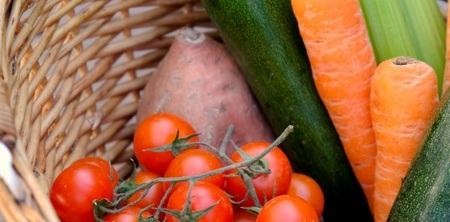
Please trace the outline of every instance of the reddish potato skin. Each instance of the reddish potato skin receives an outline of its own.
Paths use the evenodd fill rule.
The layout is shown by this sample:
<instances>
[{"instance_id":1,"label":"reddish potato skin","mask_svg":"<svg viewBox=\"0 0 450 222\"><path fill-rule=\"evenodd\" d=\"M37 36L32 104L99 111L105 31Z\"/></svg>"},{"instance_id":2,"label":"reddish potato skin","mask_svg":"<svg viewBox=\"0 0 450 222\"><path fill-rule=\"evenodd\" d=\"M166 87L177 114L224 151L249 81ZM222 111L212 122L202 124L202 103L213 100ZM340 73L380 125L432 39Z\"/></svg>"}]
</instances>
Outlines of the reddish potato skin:
<instances>
[{"instance_id":1,"label":"reddish potato skin","mask_svg":"<svg viewBox=\"0 0 450 222\"><path fill-rule=\"evenodd\" d=\"M234 130L231 138L238 146L254 141L263 141L272 142L275 138L268 123L250 89L243 75L231 55L227 50L224 45L203 34L187 27L179 32L165 57L150 77L144 89L137 113L137 122L141 121L147 116L159 112L168 112L178 115L192 124L196 131L200 133L199 140L219 148L229 126L233 124ZM227 154L231 154L234 150L230 144L227 149Z\"/></svg>"}]
</instances>

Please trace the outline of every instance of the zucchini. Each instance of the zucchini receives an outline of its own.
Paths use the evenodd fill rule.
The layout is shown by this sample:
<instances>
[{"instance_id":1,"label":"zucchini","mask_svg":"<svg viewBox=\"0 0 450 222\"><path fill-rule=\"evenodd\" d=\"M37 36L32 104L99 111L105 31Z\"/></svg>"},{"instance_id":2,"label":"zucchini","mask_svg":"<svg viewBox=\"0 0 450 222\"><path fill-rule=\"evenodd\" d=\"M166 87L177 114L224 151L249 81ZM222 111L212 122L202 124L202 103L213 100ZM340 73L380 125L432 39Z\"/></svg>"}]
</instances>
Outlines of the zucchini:
<instances>
[{"instance_id":1,"label":"zucchini","mask_svg":"<svg viewBox=\"0 0 450 222\"><path fill-rule=\"evenodd\" d=\"M417 153L411 164L410 168L402 183L399 193L389 215L388 221L431 221L436 222L443 221L447 222L450 221L450 126L450 91L447 91L442 99L436 112L429 124Z\"/></svg>"},{"instance_id":2,"label":"zucchini","mask_svg":"<svg viewBox=\"0 0 450 222\"><path fill-rule=\"evenodd\" d=\"M294 125L294 130L282 144L282 148L288 155L295 171L308 174L318 182L324 191L325 199L325 206L323 214L325 221L373 221L366 199L346 157L338 135L324 106L315 88L310 65L307 56L289 0L274 1L270 0L202 0L203 5L225 44L228 48L243 72L256 98L275 133L279 135L288 125Z\"/></svg>"}]
</instances>

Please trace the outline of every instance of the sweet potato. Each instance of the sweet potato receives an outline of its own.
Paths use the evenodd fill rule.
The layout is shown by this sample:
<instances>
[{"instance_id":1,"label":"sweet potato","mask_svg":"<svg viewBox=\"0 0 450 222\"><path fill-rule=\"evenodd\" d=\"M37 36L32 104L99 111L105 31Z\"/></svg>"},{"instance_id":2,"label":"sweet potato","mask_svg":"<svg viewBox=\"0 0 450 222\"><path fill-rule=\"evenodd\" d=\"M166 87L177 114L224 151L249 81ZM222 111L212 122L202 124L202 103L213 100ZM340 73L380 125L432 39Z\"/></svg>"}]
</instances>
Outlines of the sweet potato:
<instances>
[{"instance_id":1,"label":"sweet potato","mask_svg":"<svg viewBox=\"0 0 450 222\"><path fill-rule=\"evenodd\" d=\"M238 66L224 45L216 41L210 37L191 28L187 28L180 31L176 36L168 52L149 79L143 91L137 114L137 122L141 121L148 115L159 112L168 112L178 115L190 122L199 134L200 141L210 144L219 148L230 124L235 127L231 138L238 146L253 141L263 141L272 142L275 138L268 123ZM225 152L229 155L235 150L230 144Z\"/></svg>"}]
</instances>

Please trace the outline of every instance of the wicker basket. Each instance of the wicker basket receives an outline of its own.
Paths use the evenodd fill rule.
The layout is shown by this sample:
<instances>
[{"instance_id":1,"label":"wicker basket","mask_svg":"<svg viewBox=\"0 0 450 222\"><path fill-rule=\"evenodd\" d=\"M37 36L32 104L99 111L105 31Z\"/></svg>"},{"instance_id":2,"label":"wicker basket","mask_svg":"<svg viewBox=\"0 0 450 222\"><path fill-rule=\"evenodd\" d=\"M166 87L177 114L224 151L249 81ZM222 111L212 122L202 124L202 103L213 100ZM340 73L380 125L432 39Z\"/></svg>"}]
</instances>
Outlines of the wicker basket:
<instances>
[{"instance_id":1,"label":"wicker basket","mask_svg":"<svg viewBox=\"0 0 450 222\"><path fill-rule=\"evenodd\" d=\"M168 49L177 30L184 26L191 26L217 38L215 30L210 23L207 15L200 5L200 0L93 0L89 1L77 0L9 0L0 2L0 139L10 146L13 156L14 166L23 183L26 194L25 200L18 201L7 188L4 182L0 179L0 209L5 221L58 221L55 213L48 198L48 189L57 174L74 161L85 156L99 156L111 161L122 176L127 175L132 169L132 138L135 126L135 115L141 92L149 76Z\"/></svg>"}]
</instances>

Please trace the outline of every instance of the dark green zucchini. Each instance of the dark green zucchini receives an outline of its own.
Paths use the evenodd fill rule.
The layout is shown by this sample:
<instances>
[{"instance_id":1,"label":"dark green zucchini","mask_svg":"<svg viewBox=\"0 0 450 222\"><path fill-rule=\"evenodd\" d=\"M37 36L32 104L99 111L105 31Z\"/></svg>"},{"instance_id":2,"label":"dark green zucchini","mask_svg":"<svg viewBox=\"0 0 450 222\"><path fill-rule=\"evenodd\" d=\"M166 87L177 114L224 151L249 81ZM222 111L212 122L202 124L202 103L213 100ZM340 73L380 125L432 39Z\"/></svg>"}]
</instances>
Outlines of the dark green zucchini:
<instances>
[{"instance_id":1,"label":"dark green zucchini","mask_svg":"<svg viewBox=\"0 0 450 222\"><path fill-rule=\"evenodd\" d=\"M325 195L325 208L323 214L325 221L353 221L364 222L373 220L365 197L347 159L337 133L314 86L311 69L306 53L289 0L202 0L203 5L225 44L229 49L243 72L263 111L267 117L274 131L278 135L289 125L294 125L294 132L282 143L282 147L290 158L295 171L305 173L313 177L321 186Z\"/></svg>"},{"instance_id":2,"label":"dark green zucchini","mask_svg":"<svg viewBox=\"0 0 450 222\"><path fill-rule=\"evenodd\" d=\"M446 94L442 99L437 111L430 122L417 153L405 178L404 179L399 193L391 211L388 221L401 221L446 222L450 221L450 90Z\"/></svg>"}]
</instances>

